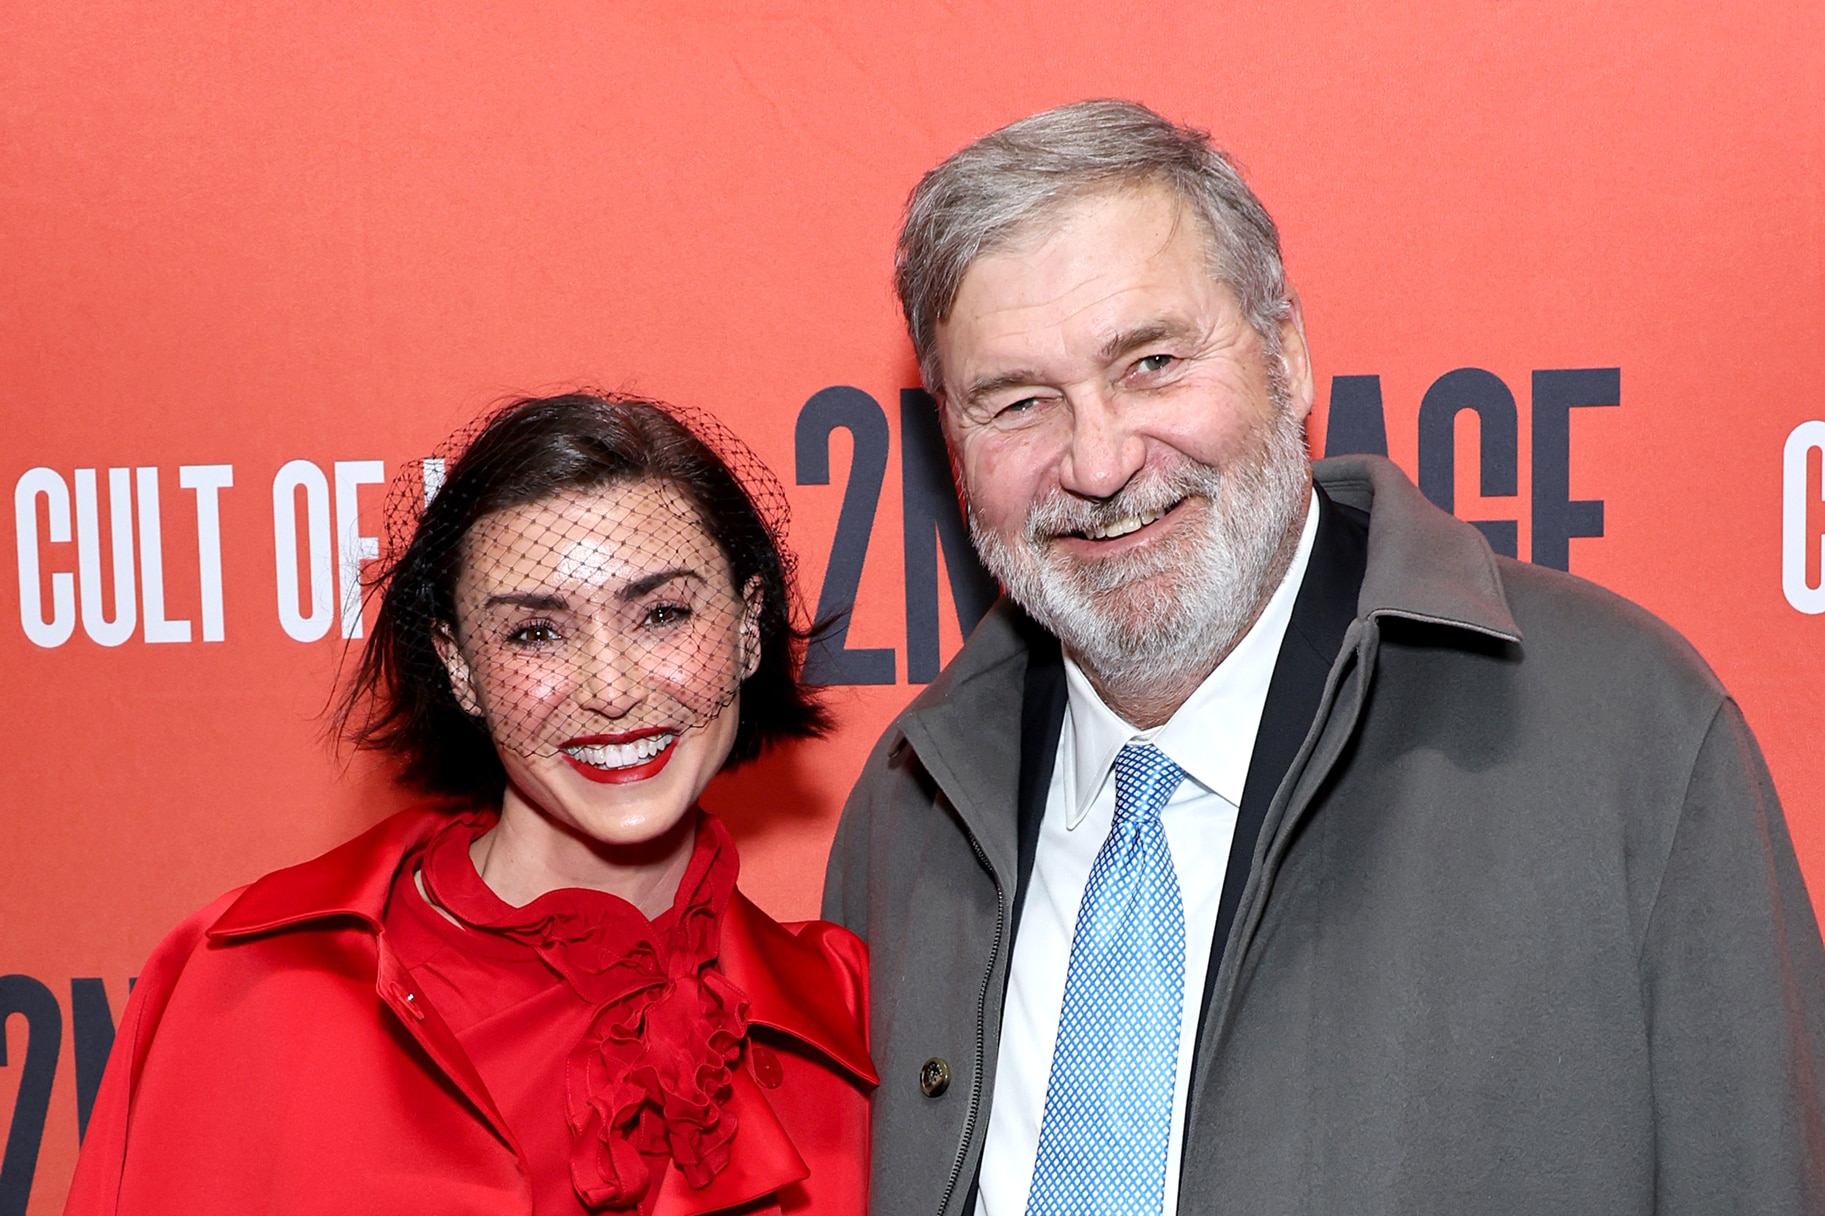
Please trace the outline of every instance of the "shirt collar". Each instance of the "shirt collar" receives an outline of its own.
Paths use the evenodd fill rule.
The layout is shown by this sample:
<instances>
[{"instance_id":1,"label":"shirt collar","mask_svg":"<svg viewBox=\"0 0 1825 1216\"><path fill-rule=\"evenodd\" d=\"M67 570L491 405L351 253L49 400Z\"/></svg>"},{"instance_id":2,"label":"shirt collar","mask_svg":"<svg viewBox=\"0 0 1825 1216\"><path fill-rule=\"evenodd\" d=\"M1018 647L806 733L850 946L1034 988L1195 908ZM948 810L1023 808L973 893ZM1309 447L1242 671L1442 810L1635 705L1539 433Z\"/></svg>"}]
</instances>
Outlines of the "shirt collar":
<instances>
[{"instance_id":1,"label":"shirt collar","mask_svg":"<svg viewBox=\"0 0 1825 1216\"><path fill-rule=\"evenodd\" d=\"M1067 709L1063 735L1070 752L1066 762L1067 828L1074 829L1084 820L1109 775L1120 749L1131 742L1148 742L1161 749L1194 781L1233 806L1239 806L1276 661L1310 557L1317 532L1318 504L1313 492L1296 552L1283 578L1253 626L1166 723L1145 732L1130 725L1104 703L1081 668L1066 654Z\"/></svg>"}]
</instances>

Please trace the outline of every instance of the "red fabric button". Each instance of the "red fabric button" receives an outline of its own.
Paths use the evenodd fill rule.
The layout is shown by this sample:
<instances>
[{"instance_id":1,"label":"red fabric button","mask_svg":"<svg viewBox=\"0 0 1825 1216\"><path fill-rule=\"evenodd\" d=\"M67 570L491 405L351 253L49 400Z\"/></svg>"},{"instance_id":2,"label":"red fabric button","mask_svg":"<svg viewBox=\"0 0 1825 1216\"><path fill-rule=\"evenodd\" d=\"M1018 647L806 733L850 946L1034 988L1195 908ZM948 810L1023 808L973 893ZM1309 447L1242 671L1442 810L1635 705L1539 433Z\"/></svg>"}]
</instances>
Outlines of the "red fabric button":
<instances>
[{"instance_id":1,"label":"red fabric button","mask_svg":"<svg viewBox=\"0 0 1825 1216\"><path fill-rule=\"evenodd\" d=\"M751 1070L757 1082L765 1088L778 1088L783 1080L783 1070L776 1054L767 1047L756 1044L751 1046L749 1056Z\"/></svg>"},{"instance_id":2,"label":"red fabric button","mask_svg":"<svg viewBox=\"0 0 1825 1216\"><path fill-rule=\"evenodd\" d=\"M390 1005L397 1011L418 1021L424 1021L425 1014L416 994L393 982L389 982L386 986L385 995Z\"/></svg>"}]
</instances>

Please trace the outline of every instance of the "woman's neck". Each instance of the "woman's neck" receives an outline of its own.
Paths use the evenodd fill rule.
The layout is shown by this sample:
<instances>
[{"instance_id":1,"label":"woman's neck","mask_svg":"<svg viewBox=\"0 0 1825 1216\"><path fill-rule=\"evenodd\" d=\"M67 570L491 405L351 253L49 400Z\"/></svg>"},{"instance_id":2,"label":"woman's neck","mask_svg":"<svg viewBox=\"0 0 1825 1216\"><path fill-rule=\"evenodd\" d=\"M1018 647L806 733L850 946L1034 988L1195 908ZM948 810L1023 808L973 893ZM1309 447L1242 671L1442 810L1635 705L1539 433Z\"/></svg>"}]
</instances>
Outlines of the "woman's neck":
<instances>
[{"instance_id":1,"label":"woman's neck","mask_svg":"<svg viewBox=\"0 0 1825 1216\"><path fill-rule=\"evenodd\" d=\"M506 903L519 908L551 890L575 887L602 891L626 900L650 919L670 908L693 853L699 814L693 810L663 836L635 845L606 845L553 820L521 798L510 786L506 792L499 821L470 845L470 857L484 883Z\"/></svg>"}]
</instances>

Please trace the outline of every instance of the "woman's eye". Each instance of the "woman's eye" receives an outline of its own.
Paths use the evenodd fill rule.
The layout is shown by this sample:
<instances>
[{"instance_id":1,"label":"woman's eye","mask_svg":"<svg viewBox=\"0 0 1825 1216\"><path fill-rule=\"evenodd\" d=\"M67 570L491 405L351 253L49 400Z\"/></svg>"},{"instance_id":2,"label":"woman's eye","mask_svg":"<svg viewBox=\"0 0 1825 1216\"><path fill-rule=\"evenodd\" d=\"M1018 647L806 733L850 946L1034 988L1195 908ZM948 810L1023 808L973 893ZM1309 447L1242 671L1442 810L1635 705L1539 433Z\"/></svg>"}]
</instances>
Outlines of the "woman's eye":
<instances>
[{"instance_id":1,"label":"woman's eye","mask_svg":"<svg viewBox=\"0 0 1825 1216\"><path fill-rule=\"evenodd\" d=\"M648 626L660 626L677 624L689 619L692 614L690 608L684 605L667 603L655 605L648 609L644 621Z\"/></svg>"},{"instance_id":2,"label":"woman's eye","mask_svg":"<svg viewBox=\"0 0 1825 1216\"><path fill-rule=\"evenodd\" d=\"M552 622L543 620L526 622L514 627L507 635L508 642L519 646L536 647L551 644L559 640L559 636Z\"/></svg>"}]
</instances>

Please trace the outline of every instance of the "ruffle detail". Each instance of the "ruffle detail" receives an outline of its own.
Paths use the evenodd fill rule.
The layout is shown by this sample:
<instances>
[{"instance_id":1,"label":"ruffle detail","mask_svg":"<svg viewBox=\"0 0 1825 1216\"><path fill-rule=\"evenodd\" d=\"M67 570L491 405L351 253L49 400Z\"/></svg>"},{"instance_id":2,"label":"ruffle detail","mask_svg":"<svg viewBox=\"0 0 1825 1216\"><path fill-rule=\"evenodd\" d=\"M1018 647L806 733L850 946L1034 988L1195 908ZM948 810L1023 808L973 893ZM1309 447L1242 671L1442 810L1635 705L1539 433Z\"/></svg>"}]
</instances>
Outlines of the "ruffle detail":
<instances>
[{"instance_id":1,"label":"ruffle detail","mask_svg":"<svg viewBox=\"0 0 1825 1216\"><path fill-rule=\"evenodd\" d=\"M738 1121L724 1106L732 1091L731 1069L740 1059L746 1028L744 999L720 973L707 968L696 974L676 975L601 1011L590 1033L571 1054L567 1074L567 1100L574 1139L570 1170L574 1187L587 1206L622 1210L639 1205L653 1187L655 1167L669 1157L692 1188L704 1188L728 1163Z\"/></svg>"},{"instance_id":2,"label":"ruffle detail","mask_svg":"<svg viewBox=\"0 0 1825 1216\"><path fill-rule=\"evenodd\" d=\"M435 902L474 928L510 937L529 946L586 1001L597 1007L589 1028L566 1061L566 1116L572 1134L571 1181L578 1196L591 1210L650 1211L669 1160L694 1190L706 1186L729 1163L738 1121L727 1106L747 1035L747 998L716 967L723 913L736 884L737 854L725 824L702 813L694 852L672 907L650 922L631 904L607 893L577 889L554 890L518 909L499 900L476 873L467 849L490 823L444 832L427 847L423 875Z\"/></svg>"}]
</instances>

